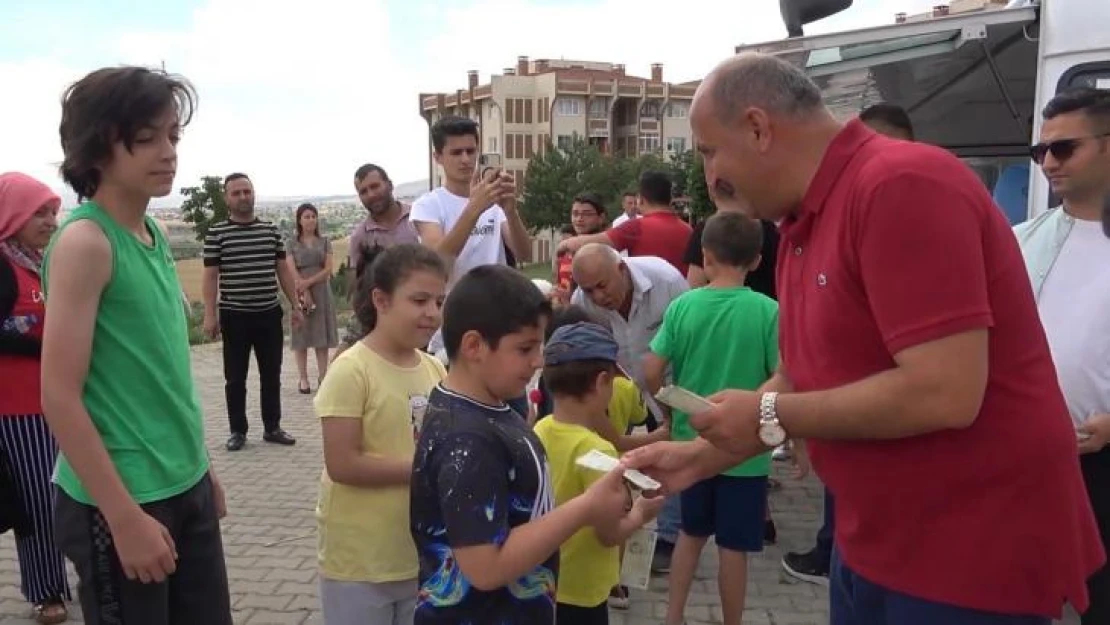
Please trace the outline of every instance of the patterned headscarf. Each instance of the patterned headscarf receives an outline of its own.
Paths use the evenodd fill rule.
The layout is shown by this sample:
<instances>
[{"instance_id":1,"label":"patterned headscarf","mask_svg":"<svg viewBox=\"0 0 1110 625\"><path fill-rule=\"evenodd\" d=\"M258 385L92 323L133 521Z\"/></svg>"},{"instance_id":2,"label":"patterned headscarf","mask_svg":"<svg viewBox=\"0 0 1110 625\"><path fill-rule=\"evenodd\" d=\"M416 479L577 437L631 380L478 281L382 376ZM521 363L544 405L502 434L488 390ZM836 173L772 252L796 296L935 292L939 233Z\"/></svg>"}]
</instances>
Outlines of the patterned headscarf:
<instances>
[{"instance_id":1,"label":"patterned headscarf","mask_svg":"<svg viewBox=\"0 0 1110 625\"><path fill-rule=\"evenodd\" d=\"M10 172L0 174L0 252L6 255L10 261L37 273L41 269L42 255L40 250L30 249L19 241L16 236L36 212L45 205L50 206L56 211L60 206L61 200L49 187L35 179L22 173Z\"/></svg>"}]
</instances>

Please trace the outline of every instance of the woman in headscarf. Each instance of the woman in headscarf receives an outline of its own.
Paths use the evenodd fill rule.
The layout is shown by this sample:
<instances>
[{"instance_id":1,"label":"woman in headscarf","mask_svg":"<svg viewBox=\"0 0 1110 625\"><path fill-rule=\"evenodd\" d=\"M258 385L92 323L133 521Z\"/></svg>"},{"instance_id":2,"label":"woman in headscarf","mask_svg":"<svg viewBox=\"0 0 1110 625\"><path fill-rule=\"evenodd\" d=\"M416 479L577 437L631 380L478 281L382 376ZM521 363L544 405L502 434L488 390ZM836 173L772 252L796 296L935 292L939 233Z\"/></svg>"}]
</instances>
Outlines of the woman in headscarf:
<instances>
[{"instance_id":1,"label":"woman in headscarf","mask_svg":"<svg viewBox=\"0 0 1110 625\"><path fill-rule=\"evenodd\" d=\"M40 358L45 306L40 277L42 254L56 228L60 199L50 188L35 179L19 173L0 173L0 448L10 460L14 485L31 531L16 535L22 594L33 605L37 622L45 624L63 623L67 618L66 601L71 600L63 556L54 543L52 472L57 455L57 446L42 414L40 383Z\"/></svg>"}]
</instances>

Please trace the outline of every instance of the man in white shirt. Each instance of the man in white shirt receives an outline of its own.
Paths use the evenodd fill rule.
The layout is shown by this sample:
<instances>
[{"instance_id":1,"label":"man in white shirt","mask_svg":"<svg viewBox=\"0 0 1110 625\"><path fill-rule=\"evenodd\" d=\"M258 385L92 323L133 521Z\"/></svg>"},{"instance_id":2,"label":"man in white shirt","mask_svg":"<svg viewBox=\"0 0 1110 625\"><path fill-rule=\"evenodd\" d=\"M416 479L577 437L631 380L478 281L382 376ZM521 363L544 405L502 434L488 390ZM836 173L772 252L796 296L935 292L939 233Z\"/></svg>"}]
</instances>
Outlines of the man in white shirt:
<instances>
[{"instance_id":1,"label":"man in white shirt","mask_svg":"<svg viewBox=\"0 0 1110 625\"><path fill-rule=\"evenodd\" d=\"M631 219L636 219L640 217L638 205L638 197L636 193L630 192L624 192L622 199L622 214L613 220L611 227L616 227Z\"/></svg>"},{"instance_id":2,"label":"man in white shirt","mask_svg":"<svg viewBox=\"0 0 1110 625\"><path fill-rule=\"evenodd\" d=\"M1059 94L1045 106L1040 142L1031 148L1033 160L1040 164L1055 194L1062 198L1064 204L1015 228L1033 285L1040 315L1057 370L1057 377L1076 428L1082 470L1103 543L1110 547L1110 313L1110 227L1104 227L1104 220L1110 221L1110 90L1080 89ZM1082 624L1110 623L1110 567L1105 566L1087 581L1091 605L1082 618Z\"/></svg>"},{"instance_id":3,"label":"man in white shirt","mask_svg":"<svg viewBox=\"0 0 1110 625\"><path fill-rule=\"evenodd\" d=\"M452 263L451 284L474 267L489 264L506 264L505 245L519 262L526 262L530 255L530 237L516 207L516 188L512 176L500 170L490 171L481 179L476 168L479 149L479 133L477 123L470 119L459 117L446 117L433 124L431 131L435 160L443 170L444 184L421 197L413 204L410 216L424 245L434 248Z\"/></svg>"},{"instance_id":4,"label":"man in white shirt","mask_svg":"<svg viewBox=\"0 0 1110 625\"><path fill-rule=\"evenodd\" d=\"M582 307L592 315L603 320L610 327L619 346L618 363L641 389L646 388L643 373L643 361L650 348L650 343L662 325L665 312L672 301L689 289L687 280L676 268L661 258L650 256L623 257L612 247L597 242L583 245L573 257L572 272L577 287L570 302ZM678 496L670 496L657 518L658 542L652 564L654 572L669 573L671 553L678 536L681 512ZM648 405L656 419L661 419L657 406L650 400Z\"/></svg>"}]
</instances>

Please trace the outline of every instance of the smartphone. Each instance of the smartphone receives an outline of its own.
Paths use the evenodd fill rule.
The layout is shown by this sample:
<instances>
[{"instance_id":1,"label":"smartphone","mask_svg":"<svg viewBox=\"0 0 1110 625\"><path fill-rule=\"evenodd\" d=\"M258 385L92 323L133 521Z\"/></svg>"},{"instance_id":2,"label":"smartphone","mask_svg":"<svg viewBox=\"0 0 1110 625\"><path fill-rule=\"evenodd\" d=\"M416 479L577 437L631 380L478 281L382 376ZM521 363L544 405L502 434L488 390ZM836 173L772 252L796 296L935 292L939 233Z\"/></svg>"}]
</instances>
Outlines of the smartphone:
<instances>
[{"instance_id":1,"label":"smartphone","mask_svg":"<svg viewBox=\"0 0 1110 625\"><path fill-rule=\"evenodd\" d=\"M713 408L714 404L708 400L700 396L680 387L670 385L661 388L655 396L656 400L673 408L689 414L696 414Z\"/></svg>"},{"instance_id":2,"label":"smartphone","mask_svg":"<svg viewBox=\"0 0 1110 625\"><path fill-rule=\"evenodd\" d=\"M484 153L479 155L478 162L479 172L480 178L484 179L487 174L491 170L498 170L502 168L502 158L500 154L496 153Z\"/></svg>"}]
</instances>

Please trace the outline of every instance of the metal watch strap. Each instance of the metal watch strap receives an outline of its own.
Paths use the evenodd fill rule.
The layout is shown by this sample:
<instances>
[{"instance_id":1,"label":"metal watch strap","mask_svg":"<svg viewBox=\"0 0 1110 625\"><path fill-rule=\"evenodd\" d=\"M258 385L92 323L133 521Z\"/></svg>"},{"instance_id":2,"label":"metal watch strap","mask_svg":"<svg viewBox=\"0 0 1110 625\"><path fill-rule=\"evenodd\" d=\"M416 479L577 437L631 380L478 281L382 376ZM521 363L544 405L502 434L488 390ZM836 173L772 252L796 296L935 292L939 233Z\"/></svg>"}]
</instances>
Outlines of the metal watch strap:
<instances>
[{"instance_id":1,"label":"metal watch strap","mask_svg":"<svg viewBox=\"0 0 1110 625\"><path fill-rule=\"evenodd\" d=\"M772 423L778 425L779 423L777 412L777 400L778 392L764 392L760 399L759 410L761 423Z\"/></svg>"}]
</instances>

